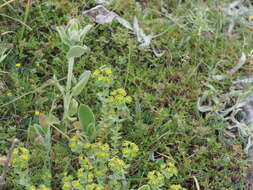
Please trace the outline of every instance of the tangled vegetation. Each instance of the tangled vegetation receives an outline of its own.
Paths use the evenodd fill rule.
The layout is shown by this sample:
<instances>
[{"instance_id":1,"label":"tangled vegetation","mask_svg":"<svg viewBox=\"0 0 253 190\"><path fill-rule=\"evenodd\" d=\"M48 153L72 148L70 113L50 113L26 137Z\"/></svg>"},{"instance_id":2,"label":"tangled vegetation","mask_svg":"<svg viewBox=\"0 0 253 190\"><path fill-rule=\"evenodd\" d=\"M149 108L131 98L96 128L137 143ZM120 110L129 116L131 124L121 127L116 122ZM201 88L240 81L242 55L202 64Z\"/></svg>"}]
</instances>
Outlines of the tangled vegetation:
<instances>
[{"instance_id":1,"label":"tangled vegetation","mask_svg":"<svg viewBox=\"0 0 253 190\"><path fill-rule=\"evenodd\" d=\"M226 122L213 114L206 114L204 110L206 104L216 102L215 106L219 106L215 98L208 88L217 92L228 92L233 81L252 72L252 58L245 59L244 66L239 68L221 82L209 79L214 75L219 77L237 63L244 51L248 55L251 50L253 18L249 8L251 3L246 1L237 9L236 16L230 12L232 0L215 1L195 0L191 1L175 0L113 0L104 6L118 15L117 19L107 24L99 24L82 13L97 5L98 1L92 0L43 0L11 1L3 0L0 4L0 34L0 173L5 174L0 177L0 189L27 190L141 190L189 190L193 189L226 190L245 189L245 183L245 138L240 137L237 129L228 130ZM202 96L201 105L198 100Z\"/></svg>"}]
</instances>

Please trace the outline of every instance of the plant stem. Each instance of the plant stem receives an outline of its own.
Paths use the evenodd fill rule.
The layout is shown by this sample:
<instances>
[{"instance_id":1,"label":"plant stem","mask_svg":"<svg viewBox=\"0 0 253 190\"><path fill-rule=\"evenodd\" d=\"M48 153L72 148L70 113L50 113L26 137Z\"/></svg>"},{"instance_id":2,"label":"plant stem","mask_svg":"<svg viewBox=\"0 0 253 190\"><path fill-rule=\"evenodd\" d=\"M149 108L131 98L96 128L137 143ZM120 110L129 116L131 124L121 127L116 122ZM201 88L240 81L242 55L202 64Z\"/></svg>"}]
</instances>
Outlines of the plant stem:
<instances>
[{"instance_id":1,"label":"plant stem","mask_svg":"<svg viewBox=\"0 0 253 190\"><path fill-rule=\"evenodd\" d=\"M67 81L66 92L68 93L69 92L71 88L71 84L73 72L74 58L70 58L69 60L68 58L68 72Z\"/></svg>"}]
</instances>

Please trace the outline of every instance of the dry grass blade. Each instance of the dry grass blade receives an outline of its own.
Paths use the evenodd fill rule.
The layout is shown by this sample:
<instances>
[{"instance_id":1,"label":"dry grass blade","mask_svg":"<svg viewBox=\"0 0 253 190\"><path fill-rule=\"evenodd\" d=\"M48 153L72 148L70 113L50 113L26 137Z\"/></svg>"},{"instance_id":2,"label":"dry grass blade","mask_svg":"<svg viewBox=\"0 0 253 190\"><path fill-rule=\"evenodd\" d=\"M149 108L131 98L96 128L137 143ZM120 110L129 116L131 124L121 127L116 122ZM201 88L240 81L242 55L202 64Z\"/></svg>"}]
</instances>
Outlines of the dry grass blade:
<instances>
[{"instance_id":1,"label":"dry grass blade","mask_svg":"<svg viewBox=\"0 0 253 190\"><path fill-rule=\"evenodd\" d=\"M194 175L193 177L196 185L197 190L200 190L200 187L197 179Z\"/></svg>"},{"instance_id":2,"label":"dry grass blade","mask_svg":"<svg viewBox=\"0 0 253 190\"><path fill-rule=\"evenodd\" d=\"M1 5L0 4L0 8L1 8L15 1L16 0L10 0L6 2Z\"/></svg>"}]
</instances>

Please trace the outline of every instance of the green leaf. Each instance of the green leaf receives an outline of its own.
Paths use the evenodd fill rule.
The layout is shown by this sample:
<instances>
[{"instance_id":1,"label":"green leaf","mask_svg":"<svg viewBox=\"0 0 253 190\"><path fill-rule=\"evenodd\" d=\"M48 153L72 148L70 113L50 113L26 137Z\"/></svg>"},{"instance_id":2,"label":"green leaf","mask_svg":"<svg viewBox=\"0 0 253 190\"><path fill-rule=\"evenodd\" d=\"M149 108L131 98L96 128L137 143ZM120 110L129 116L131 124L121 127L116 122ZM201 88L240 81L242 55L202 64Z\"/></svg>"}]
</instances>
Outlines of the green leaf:
<instances>
[{"instance_id":1,"label":"green leaf","mask_svg":"<svg viewBox=\"0 0 253 190\"><path fill-rule=\"evenodd\" d=\"M71 46L67 54L67 58L69 59L72 58L81 57L85 52L88 48L86 47L88 46Z\"/></svg>"},{"instance_id":2,"label":"green leaf","mask_svg":"<svg viewBox=\"0 0 253 190\"><path fill-rule=\"evenodd\" d=\"M69 114L68 112L69 116L72 116L76 114L78 110L78 103L73 97L70 103L69 110Z\"/></svg>"},{"instance_id":3,"label":"green leaf","mask_svg":"<svg viewBox=\"0 0 253 190\"><path fill-rule=\"evenodd\" d=\"M140 190L150 190L150 186L148 185L144 185L139 188L137 189Z\"/></svg>"},{"instance_id":4,"label":"green leaf","mask_svg":"<svg viewBox=\"0 0 253 190\"><path fill-rule=\"evenodd\" d=\"M95 119L94 115L92 111L88 106L84 105L81 104L79 108L79 118L81 126L81 129L84 135L91 140L93 140L94 139L96 135L95 124Z\"/></svg>"},{"instance_id":5,"label":"green leaf","mask_svg":"<svg viewBox=\"0 0 253 190\"><path fill-rule=\"evenodd\" d=\"M80 78L77 84L73 87L72 92L72 96L78 96L84 88L87 83L91 73L90 71L85 71L80 77Z\"/></svg>"},{"instance_id":6,"label":"green leaf","mask_svg":"<svg viewBox=\"0 0 253 190\"><path fill-rule=\"evenodd\" d=\"M68 37L65 31L65 28L61 26L57 27L56 28L56 29L60 37L62 42L66 45L70 46L71 44L68 39Z\"/></svg>"}]
</instances>

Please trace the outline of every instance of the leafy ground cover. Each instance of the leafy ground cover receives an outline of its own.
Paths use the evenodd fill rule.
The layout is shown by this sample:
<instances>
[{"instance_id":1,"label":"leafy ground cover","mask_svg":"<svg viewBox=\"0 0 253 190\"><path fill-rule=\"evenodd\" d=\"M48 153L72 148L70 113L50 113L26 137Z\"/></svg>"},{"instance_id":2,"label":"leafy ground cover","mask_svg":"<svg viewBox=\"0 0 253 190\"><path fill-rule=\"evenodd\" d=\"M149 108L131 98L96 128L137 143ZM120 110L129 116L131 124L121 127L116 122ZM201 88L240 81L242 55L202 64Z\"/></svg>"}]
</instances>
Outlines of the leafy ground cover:
<instances>
[{"instance_id":1,"label":"leafy ground cover","mask_svg":"<svg viewBox=\"0 0 253 190\"><path fill-rule=\"evenodd\" d=\"M97 2L76 0L28 1L2 1L0 5L1 43L7 55L0 65L0 145L1 165L6 163L5 157L10 149L14 136L19 140L12 154L12 160L5 181L4 189L78 189L170 189L174 190L187 189L244 189L245 183L244 171L246 166L244 149L245 138L232 138L225 133L226 123L213 115L208 117L197 110L197 99L202 96L207 84L211 84L220 91L227 91L231 85L231 81L227 79L222 83L209 80L212 75L225 73L234 67L244 51L247 55L251 50L252 37L251 18L246 15L229 16L223 9L232 1L206 1L196 0L192 1L160 0L147 1L121 0L114 1L106 7L132 23L135 16L146 34L158 35L152 41L153 48L165 53L158 58L150 47L140 47L135 35L115 20L109 24L99 25L81 13L95 6ZM73 17L72 23L79 22L79 26L75 25L73 31L78 26L80 30L89 24L93 24L87 34L73 44L64 43L59 34L59 26L65 27ZM247 59L243 69L229 77L233 79L252 73L251 59ZM73 46L85 46L90 50L78 54L67 54ZM69 77L69 65L73 61L73 76ZM83 79L81 86L73 90L79 79ZM5 166L0 166L0 172L4 171ZM245 6L249 7L249 3L245 2Z\"/></svg>"}]
</instances>

